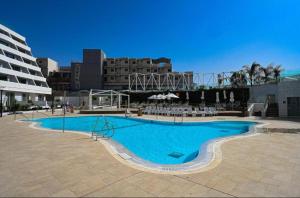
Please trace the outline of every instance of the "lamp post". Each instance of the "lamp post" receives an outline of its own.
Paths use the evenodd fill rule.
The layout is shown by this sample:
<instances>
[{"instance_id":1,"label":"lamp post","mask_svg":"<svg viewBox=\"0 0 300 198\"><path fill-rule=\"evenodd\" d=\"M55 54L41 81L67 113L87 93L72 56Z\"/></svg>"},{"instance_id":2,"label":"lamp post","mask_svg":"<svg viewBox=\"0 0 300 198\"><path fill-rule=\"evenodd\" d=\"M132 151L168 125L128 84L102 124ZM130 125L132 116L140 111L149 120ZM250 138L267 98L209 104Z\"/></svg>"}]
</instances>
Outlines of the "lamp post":
<instances>
[{"instance_id":1,"label":"lamp post","mask_svg":"<svg viewBox=\"0 0 300 198\"><path fill-rule=\"evenodd\" d=\"M3 90L4 86L0 86L0 117L3 117Z\"/></svg>"}]
</instances>

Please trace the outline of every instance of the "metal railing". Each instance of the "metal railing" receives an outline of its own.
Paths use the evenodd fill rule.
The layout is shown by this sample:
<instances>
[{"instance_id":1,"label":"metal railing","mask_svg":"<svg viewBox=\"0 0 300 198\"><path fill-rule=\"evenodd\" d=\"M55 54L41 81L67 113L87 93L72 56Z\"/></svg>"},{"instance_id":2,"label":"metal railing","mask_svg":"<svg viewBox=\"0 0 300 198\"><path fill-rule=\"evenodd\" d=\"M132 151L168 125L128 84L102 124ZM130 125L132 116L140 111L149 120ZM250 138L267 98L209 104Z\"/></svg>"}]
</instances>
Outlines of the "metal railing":
<instances>
[{"instance_id":1,"label":"metal railing","mask_svg":"<svg viewBox=\"0 0 300 198\"><path fill-rule=\"evenodd\" d=\"M265 101L263 110L262 114L263 115L261 116L265 118L266 117L266 113L269 105L269 98L267 97Z\"/></svg>"},{"instance_id":2,"label":"metal railing","mask_svg":"<svg viewBox=\"0 0 300 198\"><path fill-rule=\"evenodd\" d=\"M107 120L107 119L103 117L105 116L102 116L104 120L104 125L102 129L98 131L102 135L99 137L104 138L110 138L114 136L115 132L115 128L112 123ZM97 133L97 128L100 121L98 116L95 122L95 124L91 132L91 138L93 138L96 142L98 139L99 135ZM111 133L108 132L112 131L111 132Z\"/></svg>"},{"instance_id":3,"label":"metal railing","mask_svg":"<svg viewBox=\"0 0 300 198\"><path fill-rule=\"evenodd\" d=\"M255 104L253 104L255 103L251 104L247 110L250 117L251 116L253 115L253 112Z\"/></svg>"}]
</instances>

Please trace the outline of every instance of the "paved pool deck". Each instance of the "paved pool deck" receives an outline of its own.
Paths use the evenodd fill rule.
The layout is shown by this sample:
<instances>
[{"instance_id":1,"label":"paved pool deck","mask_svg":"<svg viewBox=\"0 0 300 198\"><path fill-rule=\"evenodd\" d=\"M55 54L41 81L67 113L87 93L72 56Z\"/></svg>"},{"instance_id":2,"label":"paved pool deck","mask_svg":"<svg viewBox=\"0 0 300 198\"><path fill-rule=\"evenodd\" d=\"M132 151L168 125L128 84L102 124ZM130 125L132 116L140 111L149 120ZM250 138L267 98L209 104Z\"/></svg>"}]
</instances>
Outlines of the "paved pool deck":
<instances>
[{"instance_id":1,"label":"paved pool deck","mask_svg":"<svg viewBox=\"0 0 300 198\"><path fill-rule=\"evenodd\" d=\"M222 144L222 161L215 168L201 173L181 175L165 175L146 172L132 168L115 159L105 148L101 143L94 141L85 135L70 133L60 133L30 128L28 123L14 121L14 116L7 116L0 119L0 196L49 196L60 197L64 196L89 197L99 196L110 197L115 196L158 197L181 197L185 196L192 197L204 197L233 196L237 197L262 196L300 197L300 133L262 133L256 136L233 140ZM267 127L300 129L300 120L266 120L270 123ZM215 119L220 120L228 119L233 120L249 120L249 118L229 117L201 117L199 118L184 118L184 121L203 121ZM142 116L147 119L156 119L156 116ZM160 120L173 119L159 116ZM46 116L42 114L35 114L34 117ZM18 119L23 118L19 114Z\"/></svg>"}]
</instances>

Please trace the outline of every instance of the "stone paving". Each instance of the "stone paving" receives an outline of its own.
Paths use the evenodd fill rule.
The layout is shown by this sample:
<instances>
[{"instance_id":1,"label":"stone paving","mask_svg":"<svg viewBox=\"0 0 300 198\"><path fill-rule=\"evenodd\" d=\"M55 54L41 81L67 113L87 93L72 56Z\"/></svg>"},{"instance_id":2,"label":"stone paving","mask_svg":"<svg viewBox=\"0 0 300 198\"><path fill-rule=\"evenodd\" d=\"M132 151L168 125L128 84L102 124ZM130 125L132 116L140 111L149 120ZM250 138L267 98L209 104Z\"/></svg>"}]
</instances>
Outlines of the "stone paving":
<instances>
[{"instance_id":1,"label":"stone paving","mask_svg":"<svg viewBox=\"0 0 300 198\"><path fill-rule=\"evenodd\" d=\"M72 133L61 133L35 129L28 127L29 123L14 122L12 115L0 119L0 196L49 196L60 197L65 196L69 197L74 196L80 197L85 196L91 197L108 196L152 197L156 196L167 197L173 196L178 197L188 196L195 197L218 197L239 196L243 197L256 196L284 196L300 197L300 134L282 133L275 133L263 134L242 139L233 140L222 145L223 160L216 168L201 173L182 175L164 175L145 172L126 166L110 155L101 143L92 140L86 136ZM296 121L280 121L281 125L292 125L296 127L300 124ZM190 118L190 120L204 120L209 118ZM271 126L279 121L269 121ZM218 116L217 119L226 119ZM242 118L229 118L233 120Z\"/></svg>"}]
</instances>

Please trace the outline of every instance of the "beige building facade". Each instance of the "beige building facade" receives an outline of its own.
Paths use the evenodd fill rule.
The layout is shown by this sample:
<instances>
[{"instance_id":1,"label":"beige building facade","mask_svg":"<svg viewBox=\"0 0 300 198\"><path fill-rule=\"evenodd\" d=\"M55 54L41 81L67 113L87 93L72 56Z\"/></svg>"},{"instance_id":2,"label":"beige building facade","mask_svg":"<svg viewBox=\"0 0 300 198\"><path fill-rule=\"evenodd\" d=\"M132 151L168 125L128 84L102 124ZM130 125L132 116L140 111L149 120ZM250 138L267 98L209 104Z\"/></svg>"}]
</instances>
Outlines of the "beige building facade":
<instances>
[{"instance_id":1,"label":"beige building facade","mask_svg":"<svg viewBox=\"0 0 300 198\"><path fill-rule=\"evenodd\" d=\"M108 58L104 60L103 68L104 70L104 89L121 89L125 90L128 89L129 81L129 75L137 73L140 74L149 74L154 73L161 74L168 73L172 72L172 67L171 60L167 58L157 58L159 59L143 58L139 59L135 58Z\"/></svg>"},{"instance_id":2,"label":"beige building facade","mask_svg":"<svg viewBox=\"0 0 300 198\"><path fill-rule=\"evenodd\" d=\"M41 68L42 74L45 76L43 77L48 77L50 73L50 72L54 72L59 70L58 63L55 61L49 58L36 58L38 66Z\"/></svg>"}]
</instances>

